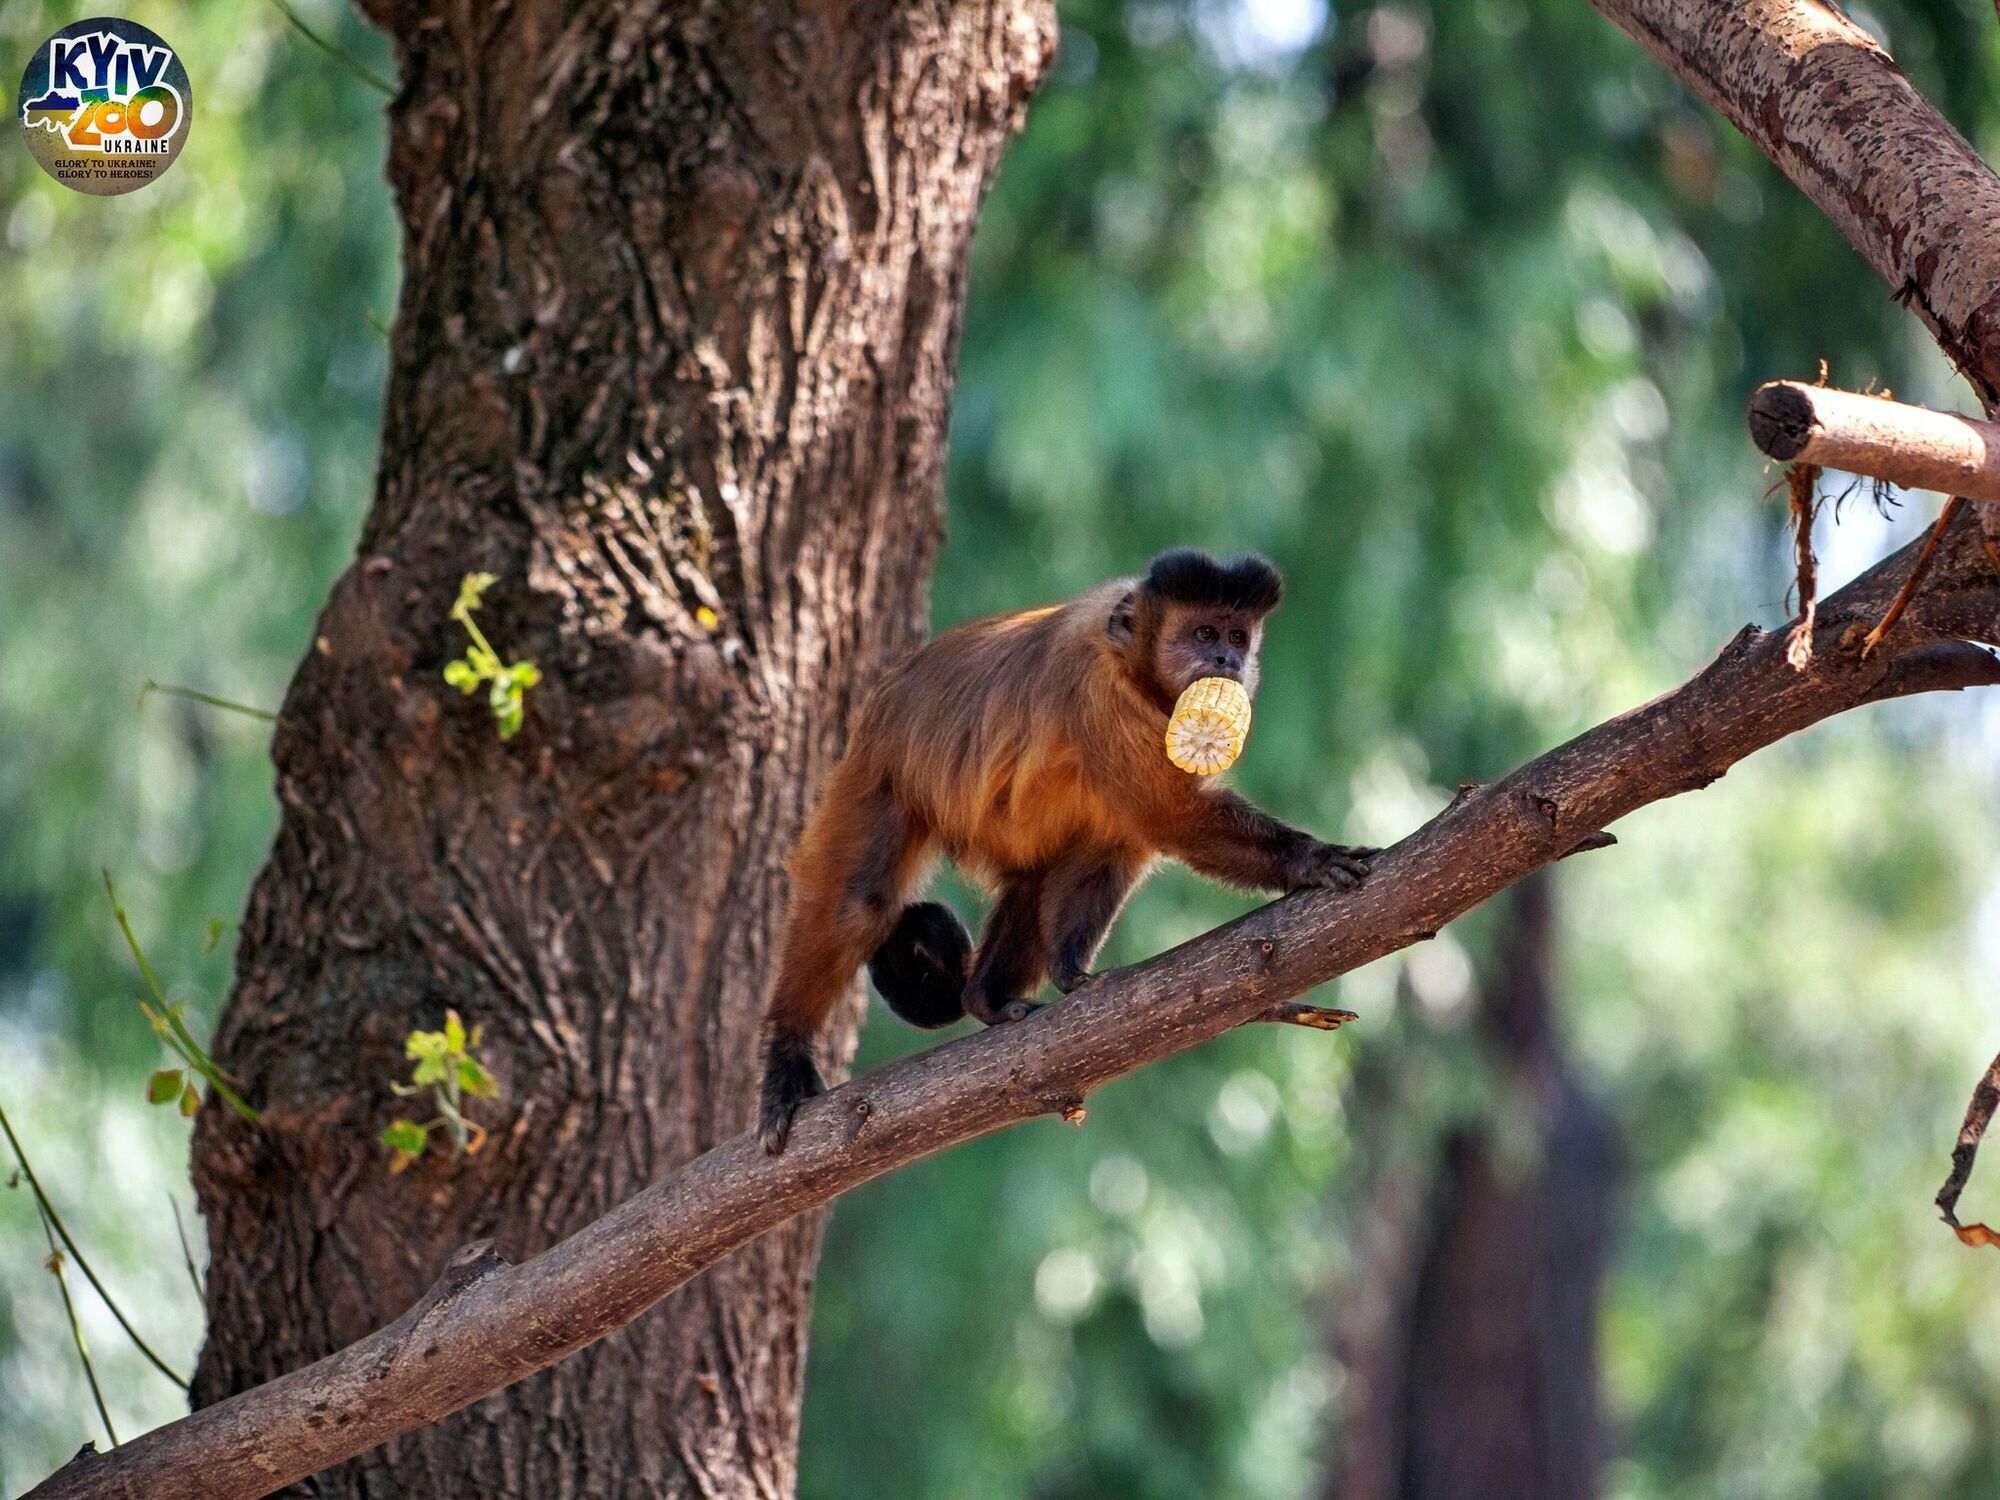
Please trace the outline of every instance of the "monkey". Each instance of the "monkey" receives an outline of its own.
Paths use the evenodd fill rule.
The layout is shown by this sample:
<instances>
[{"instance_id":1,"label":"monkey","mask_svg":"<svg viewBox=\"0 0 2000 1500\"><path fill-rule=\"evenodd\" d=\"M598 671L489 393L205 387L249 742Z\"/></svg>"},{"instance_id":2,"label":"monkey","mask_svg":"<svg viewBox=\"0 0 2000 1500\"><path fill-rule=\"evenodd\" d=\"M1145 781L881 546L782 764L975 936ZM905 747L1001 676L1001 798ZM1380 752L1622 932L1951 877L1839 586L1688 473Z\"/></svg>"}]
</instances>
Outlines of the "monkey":
<instances>
[{"instance_id":1,"label":"monkey","mask_svg":"<svg viewBox=\"0 0 2000 1500\"><path fill-rule=\"evenodd\" d=\"M1026 1018L1046 977L1065 995L1079 988L1126 899L1162 855L1220 882L1268 893L1359 884L1375 850L1328 843L1277 820L1217 781L1179 770L1164 753L1165 727L1181 691L1201 677L1233 677L1255 698L1265 619L1281 603L1282 578L1270 561L1252 553L1222 561L1195 549L1160 553L1141 576L1111 580L1063 604L988 617L947 630L888 672L869 695L788 864L793 889L765 1031L759 1136L768 1153L782 1153L797 1107L824 1088L813 1054L814 1037L863 962L887 1006L910 1025L937 1029L967 1015L989 1026ZM913 901L939 855L998 893L977 949L957 916L937 901Z\"/></svg>"}]
</instances>

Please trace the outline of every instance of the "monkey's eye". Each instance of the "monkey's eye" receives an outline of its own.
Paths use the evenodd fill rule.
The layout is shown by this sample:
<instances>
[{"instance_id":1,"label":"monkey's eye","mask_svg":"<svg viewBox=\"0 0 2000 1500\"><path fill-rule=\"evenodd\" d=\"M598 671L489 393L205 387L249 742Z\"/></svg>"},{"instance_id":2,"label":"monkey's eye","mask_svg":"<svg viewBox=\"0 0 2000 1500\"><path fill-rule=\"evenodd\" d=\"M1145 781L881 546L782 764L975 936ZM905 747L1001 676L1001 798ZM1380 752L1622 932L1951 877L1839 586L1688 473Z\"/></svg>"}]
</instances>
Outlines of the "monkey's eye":
<instances>
[{"instance_id":1,"label":"monkey's eye","mask_svg":"<svg viewBox=\"0 0 2000 1500\"><path fill-rule=\"evenodd\" d=\"M1214 642L1218 637L1218 633L1214 627L1207 625L1199 625L1193 632L1195 640L1204 644Z\"/></svg>"},{"instance_id":2,"label":"monkey's eye","mask_svg":"<svg viewBox=\"0 0 2000 1500\"><path fill-rule=\"evenodd\" d=\"M1239 648L1247 647L1248 640L1247 633L1240 629L1230 630L1229 637L1230 644Z\"/></svg>"}]
</instances>

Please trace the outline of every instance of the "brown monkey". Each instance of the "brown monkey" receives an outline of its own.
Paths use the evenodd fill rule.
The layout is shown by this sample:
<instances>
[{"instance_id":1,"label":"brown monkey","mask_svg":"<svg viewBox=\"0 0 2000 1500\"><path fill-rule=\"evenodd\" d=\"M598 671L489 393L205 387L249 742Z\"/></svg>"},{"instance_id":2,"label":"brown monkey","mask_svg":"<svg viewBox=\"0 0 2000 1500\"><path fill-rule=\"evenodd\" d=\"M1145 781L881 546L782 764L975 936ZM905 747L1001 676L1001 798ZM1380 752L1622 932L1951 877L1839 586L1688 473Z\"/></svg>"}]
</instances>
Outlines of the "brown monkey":
<instances>
[{"instance_id":1,"label":"brown monkey","mask_svg":"<svg viewBox=\"0 0 2000 1500\"><path fill-rule=\"evenodd\" d=\"M1113 580L1063 605L980 619L944 633L889 673L867 701L789 865L794 891L767 1028L760 1128L767 1151L782 1151L797 1106L824 1088L811 1051L814 1036L863 961L889 1008L911 1024L937 1028L967 1014L989 1025L1025 1017L1045 976L1065 994L1080 985L1117 912L1157 855L1166 854L1217 880L1269 892L1358 883L1373 851L1325 843L1266 814L1233 792L1175 767L1164 753L1165 726L1179 694L1199 677L1229 676L1255 695L1264 618L1278 605L1282 584L1275 567L1256 555L1224 562L1185 548L1160 554L1142 578ZM907 904L939 852L999 893L976 954L959 919L937 902Z\"/></svg>"}]
</instances>

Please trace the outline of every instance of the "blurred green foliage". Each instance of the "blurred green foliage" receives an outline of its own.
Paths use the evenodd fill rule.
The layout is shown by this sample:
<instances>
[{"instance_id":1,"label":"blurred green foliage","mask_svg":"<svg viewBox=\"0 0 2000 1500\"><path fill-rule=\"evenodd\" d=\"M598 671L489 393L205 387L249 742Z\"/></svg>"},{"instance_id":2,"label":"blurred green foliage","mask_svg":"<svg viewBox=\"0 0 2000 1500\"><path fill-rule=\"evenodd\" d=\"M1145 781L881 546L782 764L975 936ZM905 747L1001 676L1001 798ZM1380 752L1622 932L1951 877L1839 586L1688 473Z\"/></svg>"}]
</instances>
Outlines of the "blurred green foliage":
<instances>
[{"instance_id":1,"label":"blurred green foliage","mask_svg":"<svg viewBox=\"0 0 2000 1500\"><path fill-rule=\"evenodd\" d=\"M1785 617L1786 547L1739 412L1756 380L1815 372L1945 405L1964 399L1919 326L1763 159L1577 0L1317 7L1313 0L1075 0L1056 67L1002 173L979 239L958 399L939 621L1063 595L1175 542L1265 549L1289 575L1239 785L1324 835L1386 843L1437 809L1457 781L1487 776L1687 676L1744 620ZM202 950L204 922L237 911L275 823L260 725L183 700L133 698L148 678L274 707L366 510L396 265L378 98L254 0L129 10L184 52L197 95L193 138L172 172L140 194L90 201L49 183L21 150L0 157L0 926L0 1090L70 1224L162 1349L187 1364L199 1329L165 1200L184 1191L184 1126L142 1101L153 1050L96 873L110 866L172 999L213 1017L229 958ZM1877 708L1764 754L1703 794L1644 812L1561 876L1565 995L1575 1052L1627 1138L1626 1208L1605 1326L1613 1494L1986 1495L1996 1460L2000 1263L1960 1248L1928 1212L1966 1091L2000 1035L2000 894L1991 842L2000 715L1968 700ZM1483 1094L1463 1025L1494 922L1486 913L1337 987L1363 1020L1332 1037L1256 1027L1103 1091L1081 1132L1037 1124L866 1188L835 1213L818 1290L803 1470L806 1496L1285 1497L1315 1494L1341 1437L1342 1377L1327 1336L1355 1258L1371 1171L1421 1154ZM0 1196L1 1486L16 1490L74 1450L94 1421L23 1194ZM2000 30L1983 4L1932 0L1857 12L1979 147L2000 150ZM1127 962L1194 935L1244 903L1168 871L1123 918L1105 962ZM178 1404L83 1295L78 1302L121 1433L170 1417ZM1888 520L1854 504L1821 537L1834 582L1921 524L1924 497ZM0 61L13 70L70 11L23 0L0 10ZM311 25L383 72L387 48L332 0L300 0ZM1343 1082L1361 1052L1395 1074L1394 1112L1367 1114ZM873 1021L863 1063L921 1042Z\"/></svg>"}]
</instances>

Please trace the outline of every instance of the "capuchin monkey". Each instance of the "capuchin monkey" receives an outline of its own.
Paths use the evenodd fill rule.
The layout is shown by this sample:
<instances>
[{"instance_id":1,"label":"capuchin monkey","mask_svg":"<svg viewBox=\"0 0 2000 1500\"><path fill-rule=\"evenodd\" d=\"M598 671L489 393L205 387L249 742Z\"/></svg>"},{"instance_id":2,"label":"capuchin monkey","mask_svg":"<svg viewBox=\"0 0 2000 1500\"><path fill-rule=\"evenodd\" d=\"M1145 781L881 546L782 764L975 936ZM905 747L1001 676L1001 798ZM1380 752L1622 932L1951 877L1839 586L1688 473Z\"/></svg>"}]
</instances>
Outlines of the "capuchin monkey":
<instances>
[{"instance_id":1,"label":"capuchin monkey","mask_svg":"<svg viewBox=\"0 0 2000 1500\"><path fill-rule=\"evenodd\" d=\"M1143 577L1112 580L1062 605L979 619L946 632L889 672L867 701L789 864L793 888L777 983L767 1019L760 1127L767 1152L782 1152L797 1107L824 1087L813 1057L814 1038L863 962L889 1008L915 1027L940 1028L967 1014L989 1026L1026 1017L1045 977L1065 994L1080 986L1120 907L1160 854L1214 879L1265 893L1358 884L1374 851L1323 842L1275 819L1210 778L1177 769L1163 749L1168 719L1181 692L1201 677L1232 677L1255 696L1264 620L1281 600L1282 578L1268 561L1250 554L1224 562L1185 548L1156 557ZM939 854L999 893L976 952L957 916L939 902L911 902Z\"/></svg>"}]
</instances>

